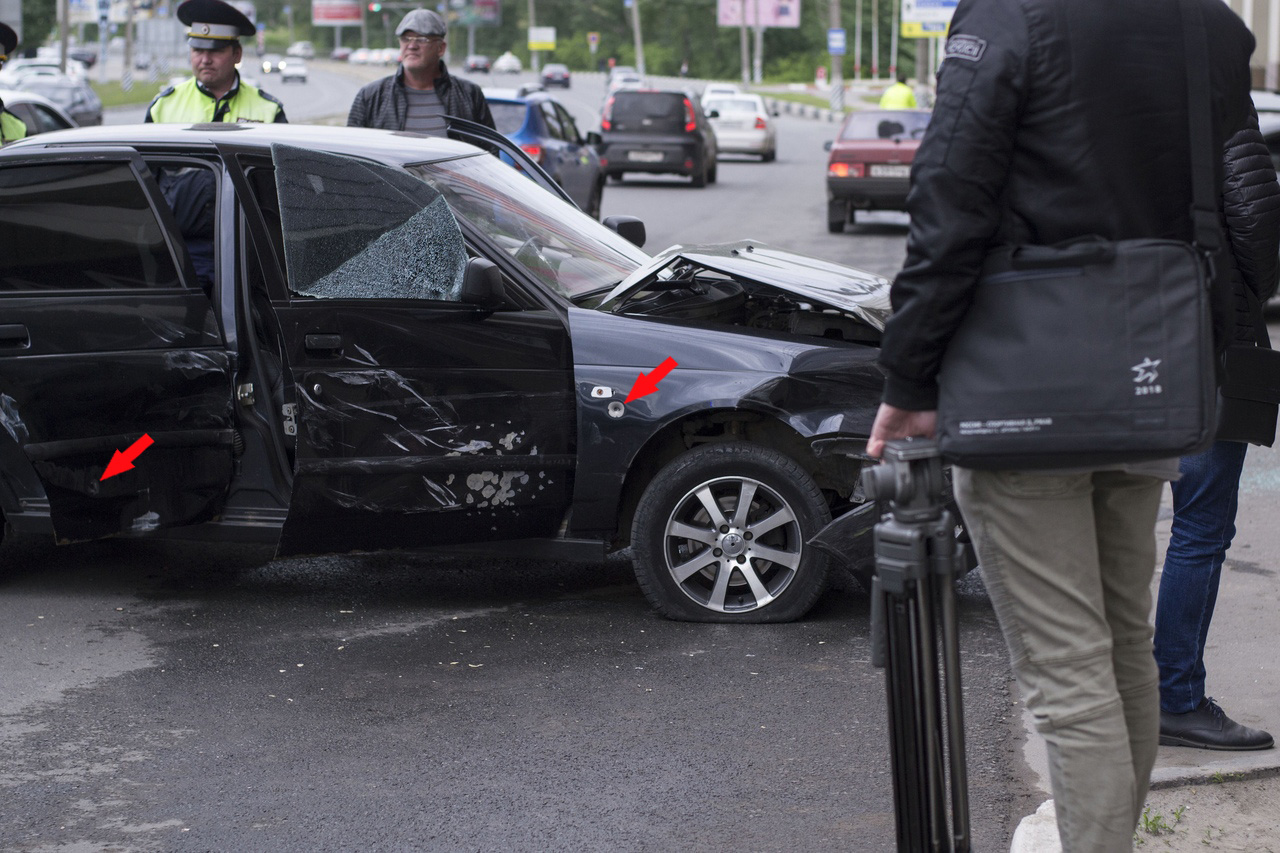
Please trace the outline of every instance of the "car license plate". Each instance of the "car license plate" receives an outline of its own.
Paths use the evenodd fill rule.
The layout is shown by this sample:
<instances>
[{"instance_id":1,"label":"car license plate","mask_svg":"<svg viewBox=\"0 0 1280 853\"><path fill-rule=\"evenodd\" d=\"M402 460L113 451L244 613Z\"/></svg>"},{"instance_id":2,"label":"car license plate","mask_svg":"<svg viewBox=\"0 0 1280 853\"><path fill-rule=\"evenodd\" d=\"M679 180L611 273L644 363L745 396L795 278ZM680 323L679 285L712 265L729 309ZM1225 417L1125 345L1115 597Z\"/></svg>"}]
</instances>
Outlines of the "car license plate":
<instances>
[{"instance_id":1,"label":"car license plate","mask_svg":"<svg viewBox=\"0 0 1280 853\"><path fill-rule=\"evenodd\" d=\"M873 164L870 167L870 177L895 178L910 178L910 165L895 165Z\"/></svg>"},{"instance_id":2,"label":"car license plate","mask_svg":"<svg viewBox=\"0 0 1280 853\"><path fill-rule=\"evenodd\" d=\"M638 151L634 150L628 152L628 160L638 162L654 163L663 161L663 153L659 151Z\"/></svg>"}]
</instances>

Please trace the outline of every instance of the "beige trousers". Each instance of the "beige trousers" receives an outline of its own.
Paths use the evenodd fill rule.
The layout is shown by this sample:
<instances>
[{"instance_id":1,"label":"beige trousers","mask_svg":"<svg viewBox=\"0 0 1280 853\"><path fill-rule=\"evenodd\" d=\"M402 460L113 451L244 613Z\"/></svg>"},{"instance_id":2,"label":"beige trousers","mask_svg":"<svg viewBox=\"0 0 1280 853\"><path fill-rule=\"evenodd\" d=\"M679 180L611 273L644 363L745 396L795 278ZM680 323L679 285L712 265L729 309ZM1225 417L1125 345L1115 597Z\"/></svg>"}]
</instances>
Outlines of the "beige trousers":
<instances>
[{"instance_id":1,"label":"beige trousers","mask_svg":"<svg viewBox=\"0 0 1280 853\"><path fill-rule=\"evenodd\" d=\"M1133 834L1145 801L1159 737L1158 675L1152 652L1151 585L1156 557L1154 531L1164 480L1114 471L1070 474L955 469L955 495L976 546L985 583L1009 649L1012 666L1028 708L1047 744L1051 785L1064 853L1115 853L1132 850Z\"/></svg>"}]
</instances>

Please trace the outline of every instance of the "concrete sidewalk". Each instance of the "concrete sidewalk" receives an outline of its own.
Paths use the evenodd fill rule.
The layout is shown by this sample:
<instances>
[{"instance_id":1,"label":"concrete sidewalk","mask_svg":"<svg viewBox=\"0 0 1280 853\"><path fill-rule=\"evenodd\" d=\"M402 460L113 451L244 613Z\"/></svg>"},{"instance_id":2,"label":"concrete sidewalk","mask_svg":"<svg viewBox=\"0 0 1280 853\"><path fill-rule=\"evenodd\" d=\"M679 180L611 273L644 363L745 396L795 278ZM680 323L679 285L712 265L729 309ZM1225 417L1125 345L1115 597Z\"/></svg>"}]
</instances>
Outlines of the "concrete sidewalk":
<instances>
[{"instance_id":1,"label":"concrete sidewalk","mask_svg":"<svg viewBox=\"0 0 1280 853\"><path fill-rule=\"evenodd\" d=\"M1280 595L1280 450L1250 447L1241 482L1237 534L1222 573L1220 591L1206 650L1208 690L1233 720L1280 735L1280 644L1276 641ZM1136 849L1164 851L1280 851L1280 749L1249 752L1225 752L1161 746L1154 771L1146 812L1134 838ZM1011 853L1057 853L1060 849L1050 807L1024 819L1013 839ZM1048 798L1047 758L1041 738L1028 726L1026 757ZM1167 544L1172 514L1170 494L1167 490L1157 531L1161 562ZM1159 567L1153 585L1153 601L1160 577Z\"/></svg>"}]
</instances>

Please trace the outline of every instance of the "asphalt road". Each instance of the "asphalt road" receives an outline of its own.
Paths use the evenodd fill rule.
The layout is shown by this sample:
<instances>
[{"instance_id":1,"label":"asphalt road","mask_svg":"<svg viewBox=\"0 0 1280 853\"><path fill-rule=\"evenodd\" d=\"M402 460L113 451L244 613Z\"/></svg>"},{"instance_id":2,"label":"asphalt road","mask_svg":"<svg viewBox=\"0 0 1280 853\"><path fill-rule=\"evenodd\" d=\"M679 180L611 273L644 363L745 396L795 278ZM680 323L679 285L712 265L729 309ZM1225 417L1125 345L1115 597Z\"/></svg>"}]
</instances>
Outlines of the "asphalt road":
<instances>
[{"instance_id":1,"label":"asphalt road","mask_svg":"<svg viewBox=\"0 0 1280 853\"><path fill-rule=\"evenodd\" d=\"M600 564L574 565L526 560L453 559L401 553L271 561L265 552L227 546L117 541L59 548L43 542L9 541L0 555L0 851L215 850L892 850L894 830L882 673L870 667L868 597L852 580L829 593L805 622L773 626L710 626L666 622L647 608L624 555ZM778 162L723 162L718 184L696 191L676 180L630 181L606 189L605 212L634 212L649 222L650 248L749 236L890 274L900 261L906 232L901 219L828 235L822 210L821 171L830 125L783 117ZM975 850L1006 849L1015 821L1036 806L1020 757L1020 708L1014 704L1003 645L982 586L972 577L961 584L962 641ZM348 93L304 107L301 86L284 92L292 116L344 113ZM600 95L578 84L565 100L582 119Z\"/></svg>"}]
</instances>

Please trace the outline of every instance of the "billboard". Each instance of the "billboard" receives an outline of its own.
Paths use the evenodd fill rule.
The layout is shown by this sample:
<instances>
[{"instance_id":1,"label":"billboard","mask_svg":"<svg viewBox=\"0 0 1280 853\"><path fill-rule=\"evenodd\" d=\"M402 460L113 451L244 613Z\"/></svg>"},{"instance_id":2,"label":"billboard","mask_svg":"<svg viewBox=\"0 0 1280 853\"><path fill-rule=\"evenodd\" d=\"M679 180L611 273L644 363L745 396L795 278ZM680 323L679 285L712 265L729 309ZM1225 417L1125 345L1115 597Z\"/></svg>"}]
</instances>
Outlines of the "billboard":
<instances>
[{"instance_id":1,"label":"billboard","mask_svg":"<svg viewBox=\"0 0 1280 853\"><path fill-rule=\"evenodd\" d=\"M743 23L744 6L747 26L752 27L756 25L758 13L760 23L765 27L775 27L798 28L800 19L800 0L718 0L717 9L717 21L719 26L730 27L740 27Z\"/></svg>"},{"instance_id":2,"label":"billboard","mask_svg":"<svg viewBox=\"0 0 1280 853\"><path fill-rule=\"evenodd\" d=\"M312 26L359 26L363 23L365 4L359 0L312 0Z\"/></svg>"},{"instance_id":3,"label":"billboard","mask_svg":"<svg viewBox=\"0 0 1280 853\"><path fill-rule=\"evenodd\" d=\"M448 16L451 25L472 26L499 26L502 22L501 5L500 0L450 0Z\"/></svg>"},{"instance_id":4,"label":"billboard","mask_svg":"<svg viewBox=\"0 0 1280 853\"><path fill-rule=\"evenodd\" d=\"M902 0L901 36L905 38L941 38L946 34L958 0Z\"/></svg>"}]
</instances>

